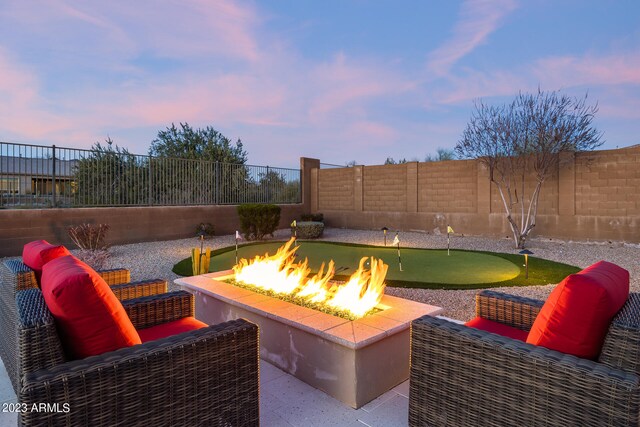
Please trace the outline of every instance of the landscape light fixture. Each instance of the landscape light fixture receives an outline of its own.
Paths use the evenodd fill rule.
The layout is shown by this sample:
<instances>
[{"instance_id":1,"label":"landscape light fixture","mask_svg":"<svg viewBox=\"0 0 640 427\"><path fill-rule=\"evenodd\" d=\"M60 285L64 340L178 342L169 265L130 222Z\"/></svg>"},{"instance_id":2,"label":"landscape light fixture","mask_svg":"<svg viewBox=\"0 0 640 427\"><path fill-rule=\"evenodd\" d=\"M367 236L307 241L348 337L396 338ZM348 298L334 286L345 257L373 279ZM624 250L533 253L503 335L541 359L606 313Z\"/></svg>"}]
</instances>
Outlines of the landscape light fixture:
<instances>
[{"instance_id":1,"label":"landscape light fixture","mask_svg":"<svg viewBox=\"0 0 640 427\"><path fill-rule=\"evenodd\" d=\"M528 256L535 254L531 251L526 249L524 249L518 253L524 255L525 263L525 279L528 279Z\"/></svg>"},{"instance_id":2,"label":"landscape light fixture","mask_svg":"<svg viewBox=\"0 0 640 427\"><path fill-rule=\"evenodd\" d=\"M383 231L384 237L384 246L387 246L387 243L386 236L389 229L389 228L385 226L380 229Z\"/></svg>"},{"instance_id":3,"label":"landscape light fixture","mask_svg":"<svg viewBox=\"0 0 640 427\"><path fill-rule=\"evenodd\" d=\"M201 246L201 253L202 255L204 239L206 234L206 233L203 228L197 233L197 237L199 238Z\"/></svg>"}]
</instances>

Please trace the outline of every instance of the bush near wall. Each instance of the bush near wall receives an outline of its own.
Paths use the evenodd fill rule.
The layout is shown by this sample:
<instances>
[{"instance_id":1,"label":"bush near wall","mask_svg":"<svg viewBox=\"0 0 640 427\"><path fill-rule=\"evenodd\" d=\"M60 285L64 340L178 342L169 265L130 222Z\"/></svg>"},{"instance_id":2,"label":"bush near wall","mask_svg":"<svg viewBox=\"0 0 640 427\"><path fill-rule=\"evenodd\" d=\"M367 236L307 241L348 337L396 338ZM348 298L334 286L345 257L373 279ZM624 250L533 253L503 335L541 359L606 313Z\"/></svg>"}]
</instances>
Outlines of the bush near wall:
<instances>
[{"instance_id":1,"label":"bush near wall","mask_svg":"<svg viewBox=\"0 0 640 427\"><path fill-rule=\"evenodd\" d=\"M280 206L269 204L244 204L237 207L240 222L240 226L243 236L248 240L263 239L267 234L272 236L279 223L281 210Z\"/></svg>"},{"instance_id":2,"label":"bush near wall","mask_svg":"<svg viewBox=\"0 0 640 427\"><path fill-rule=\"evenodd\" d=\"M324 228L324 223L317 221L301 221L296 223L297 233L297 237L303 239L312 239L320 237L322 235Z\"/></svg>"}]
</instances>

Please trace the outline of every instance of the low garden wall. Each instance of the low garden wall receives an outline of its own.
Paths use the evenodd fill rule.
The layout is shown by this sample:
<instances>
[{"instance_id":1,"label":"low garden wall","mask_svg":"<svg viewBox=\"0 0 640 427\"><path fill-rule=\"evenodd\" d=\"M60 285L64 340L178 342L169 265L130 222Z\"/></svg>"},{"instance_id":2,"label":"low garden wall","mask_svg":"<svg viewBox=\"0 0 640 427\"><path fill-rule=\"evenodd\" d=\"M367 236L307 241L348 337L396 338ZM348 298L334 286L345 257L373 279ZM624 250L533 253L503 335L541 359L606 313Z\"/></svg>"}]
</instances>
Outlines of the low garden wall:
<instances>
[{"instance_id":1,"label":"low garden wall","mask_svg":"<svg viewBox=\"0 0 640 427\"><path fill-rule=\"evenodd\" d=\"M111 227L107 239L108 244L118 244L177 239L191 237L195 237L197 225L202 222L214 224L216 235L231 234L240 229L236 206L187 206L141 207L80 208L0 210L0 256L15 256L21 254L23 245L32 240L45 239L52 243L68 244L70 248L75 247L67 234L67 227L86 223L98 224L105 223ZM304 213L303 204L282 205L279 228L287 228L292 221Z\"/></svg>"},{"instance_id":2,"label":"low garden wall","mask_svg":"<svg viewBox=\"0 0 640 427\"><path fill-rule=\"evenodd\" d=\"M195 237L197 225L203 222L214 225L216 235L232 234L240 229L236 205L201 205L199 206L159 206L90 208L0 209L0 257L20 255L24 244L32 240L44 239L50 242L74 246L67 233L68 227L86 223L97 224L106 223L111 227L106 240L110 245ZM294 219L299 220L301 215L309 212L311 199L310 178L311 171L319 168L319 159L303 158L299 159L302 177L301 196L302 204L282 204L279 228L287 228Z\"/></svg>"}]
</instances>

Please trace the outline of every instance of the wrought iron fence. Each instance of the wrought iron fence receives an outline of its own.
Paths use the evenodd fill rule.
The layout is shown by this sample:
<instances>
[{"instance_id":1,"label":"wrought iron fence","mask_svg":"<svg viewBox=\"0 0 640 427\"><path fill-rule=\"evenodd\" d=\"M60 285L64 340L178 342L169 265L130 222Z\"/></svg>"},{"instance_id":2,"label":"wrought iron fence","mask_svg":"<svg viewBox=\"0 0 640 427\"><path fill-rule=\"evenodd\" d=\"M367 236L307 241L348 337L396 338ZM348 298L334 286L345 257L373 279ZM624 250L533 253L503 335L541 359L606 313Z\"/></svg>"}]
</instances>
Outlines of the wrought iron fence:
<instances>
[{"instance_id":1,"label":"wrought iron fence","mask_svg":"<svg viewBox=\"0 0 640 427\"><path fill-rule=\"evenodd\" d=\"M347 165L341 165L326 163L320 163L320 168L322 169L341 168L350 167Z\"/></svg>"},{"instance_id":2,"label":"wrought iron fence","mask_svg":"<svg viewBox=\"0 0 640 427\"><path fill-rule=\"evenodd\" d=\"M202 205L256 203L275 203L280 204L301 203L301 170L294 169L222 163L208 161L138 155L112 149L100 150L90 150L0 142L0 207L9 208L76 207L178 205Z\"/></svg>"}]
</instances>

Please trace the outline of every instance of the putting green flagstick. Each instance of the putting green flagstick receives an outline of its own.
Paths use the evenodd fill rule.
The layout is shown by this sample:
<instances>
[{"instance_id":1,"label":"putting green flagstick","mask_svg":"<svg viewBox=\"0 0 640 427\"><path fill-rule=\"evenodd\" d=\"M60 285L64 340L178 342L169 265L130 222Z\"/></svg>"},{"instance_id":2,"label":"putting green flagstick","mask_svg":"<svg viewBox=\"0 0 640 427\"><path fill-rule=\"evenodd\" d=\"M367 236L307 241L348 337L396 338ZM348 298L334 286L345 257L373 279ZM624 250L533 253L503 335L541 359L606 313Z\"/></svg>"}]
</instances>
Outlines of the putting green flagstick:
<instances>
[{"instance_id":1,"label":"putting green flagstick","mask_svg":"<svg viewBox=\"0 0 640 427\"><path fill-rule=\"evenodd\" d=\"M293 221L290 226L294 228L294 239L295 237L294 245L297 246L298 246L297 241L297 222L298 221L294 220Z\"/></svg>"},{"instance_id":2,"label":"putting green flagstick","mask_svg":"<svg viewBox=\"0 0 640 427\"><path fill-rule=\"evenodd\" d=\"M450 225L447 225L447 245L448 257L450 254L450 234L453 234L454 232L454 231Z\"/></svg>"},{"instance_id":3,"label":"putting green flagstick","mask_svg":"<svg viewBox=\"0 0 640 427\"><path fill-rule=\"evenodd\" d=\"M398 258L399 264L399 270L402 271L403 271L402 267L400 249L400 242L398 234L398 232L397 231L394 239L393 244L393 245L397 245Z\"/></svg>"},{"instance_id":4,"label":"putting green flagstick","mask_svg":"<svg viewBox=\"0 0 640 427\"><path fill-rule=\"evenodd\" d=\"M235 263L237 266L238 262L238 240L240 240L242 238L237 230L236 229L235 236Z\"/></svg>"}]
</instances>

